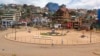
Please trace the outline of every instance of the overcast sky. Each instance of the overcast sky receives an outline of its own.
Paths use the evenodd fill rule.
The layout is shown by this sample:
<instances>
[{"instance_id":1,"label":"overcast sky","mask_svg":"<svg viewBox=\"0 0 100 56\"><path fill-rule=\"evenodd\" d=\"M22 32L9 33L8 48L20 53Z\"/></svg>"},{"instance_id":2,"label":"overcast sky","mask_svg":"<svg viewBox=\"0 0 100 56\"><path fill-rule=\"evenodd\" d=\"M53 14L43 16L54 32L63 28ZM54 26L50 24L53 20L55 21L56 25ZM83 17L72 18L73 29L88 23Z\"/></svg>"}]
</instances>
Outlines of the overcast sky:
<instances>
[{"instance_id":1,"label":"overcast sky","mask_svg":"<svg viewBox=\"0 0 100 56\"><path fill-rule=\"evenodd\" d=\"M69 8L84 8L91 9L96 8L100 8L100 0L0 0L0 3L3 3L7 4L11 3L22 4L32 4L37 6L44 7L48 2L52 2L60 4L58 5L64 4Z\"/></svg>"}]
</instances>

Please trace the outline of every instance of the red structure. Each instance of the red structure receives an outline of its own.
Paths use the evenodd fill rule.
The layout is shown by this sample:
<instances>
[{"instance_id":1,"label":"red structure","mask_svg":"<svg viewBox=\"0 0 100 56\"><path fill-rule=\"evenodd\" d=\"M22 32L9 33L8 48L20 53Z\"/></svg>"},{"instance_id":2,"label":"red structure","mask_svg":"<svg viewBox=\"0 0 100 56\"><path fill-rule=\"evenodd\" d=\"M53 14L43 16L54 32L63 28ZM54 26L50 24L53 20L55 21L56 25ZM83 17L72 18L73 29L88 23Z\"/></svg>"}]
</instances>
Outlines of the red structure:
<instances>
[{"instance_id":1,"label":"red structure","mask_svg":"<svg viewBox=\"0 0 100 56\"><path fill-rule=\"evenodd\" d=\"M73 27L73 23L72 22L68 22L66 25L68 29L71 29Z\"/></svg>"}]
</instances>

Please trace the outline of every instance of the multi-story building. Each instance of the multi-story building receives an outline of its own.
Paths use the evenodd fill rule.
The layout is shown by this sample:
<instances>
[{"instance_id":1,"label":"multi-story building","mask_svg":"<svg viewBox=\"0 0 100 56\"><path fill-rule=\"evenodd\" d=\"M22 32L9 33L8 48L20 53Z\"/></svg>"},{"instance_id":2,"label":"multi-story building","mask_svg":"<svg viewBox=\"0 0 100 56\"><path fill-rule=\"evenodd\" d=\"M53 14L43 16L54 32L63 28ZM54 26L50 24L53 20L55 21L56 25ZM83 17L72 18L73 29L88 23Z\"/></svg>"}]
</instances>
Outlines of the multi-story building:
<instances>
[{"instance_id":1,"label":"multi-story building","mask_svg":"<svg viewBox=\"0 0 100 56\"><path fill-rule=\"evenodd\" d=\"M2 24L2 25L8 27L9 26L13 26L11 25L15 24L15 22L19 21L19 20L21 16L21 12L15 9L11 9L7 11L3 14L5 15L2 15L2 20L1 18Z\"/></svg>"}]
</instances>

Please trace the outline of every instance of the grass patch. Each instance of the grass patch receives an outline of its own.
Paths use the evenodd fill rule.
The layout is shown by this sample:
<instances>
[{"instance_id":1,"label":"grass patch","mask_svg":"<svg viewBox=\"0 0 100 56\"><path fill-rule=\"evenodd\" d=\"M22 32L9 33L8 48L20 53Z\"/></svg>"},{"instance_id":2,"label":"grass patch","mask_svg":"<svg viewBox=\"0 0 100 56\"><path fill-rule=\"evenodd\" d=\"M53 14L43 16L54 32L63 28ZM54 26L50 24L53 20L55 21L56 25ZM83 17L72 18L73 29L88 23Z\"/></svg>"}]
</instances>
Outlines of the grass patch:
<instances>
[{"instance_id":1,"label":"grass patch","mask_svg":"<svg viewBox=\"0 0 100 56\"><path fill-rule=\"evenodd\" d=\"M40 35L51 36L65 36L66 34L55 33L53 34L49 32L47 33L40 33Z\"/></svg>"}]
</instances>

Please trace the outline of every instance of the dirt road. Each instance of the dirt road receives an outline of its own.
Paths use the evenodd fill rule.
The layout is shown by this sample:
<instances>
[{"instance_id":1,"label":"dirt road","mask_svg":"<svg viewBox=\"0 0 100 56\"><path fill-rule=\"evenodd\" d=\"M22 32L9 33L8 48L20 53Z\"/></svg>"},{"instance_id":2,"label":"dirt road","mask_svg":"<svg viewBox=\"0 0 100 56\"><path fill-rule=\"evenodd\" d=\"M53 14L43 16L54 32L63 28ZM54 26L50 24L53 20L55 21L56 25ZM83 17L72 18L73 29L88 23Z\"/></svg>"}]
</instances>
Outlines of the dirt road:
<instances>
[{"instance_id":1,"label":"dirt road","mask_svg":"<svg viewBox=\"0 0 100 56\"><path fill-rule=\"evenodd\" d=\"M4 36L5 34L11 31L12 30L7 30L5 31L0 31L0 56L15 56L13 55L18 56L100 56L100 43L87 45L83 45L71 46L58 46L44 45L30 44L16 42L10 41L5 39Z\"/></svg>"}]
</instances>

